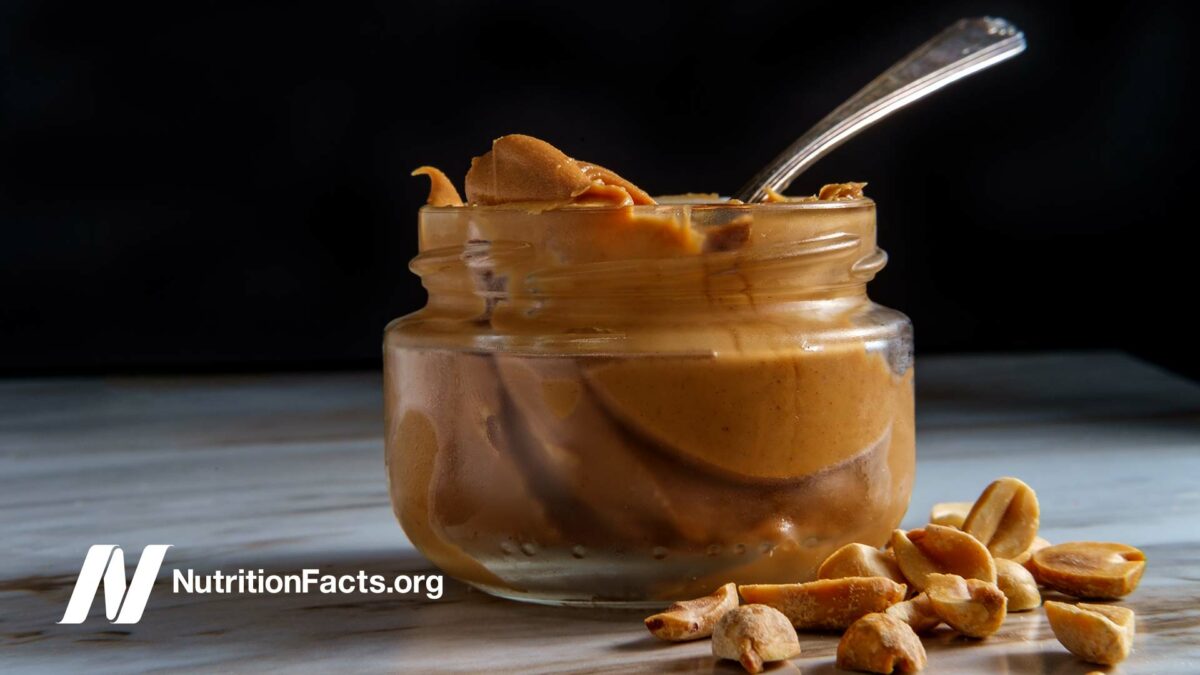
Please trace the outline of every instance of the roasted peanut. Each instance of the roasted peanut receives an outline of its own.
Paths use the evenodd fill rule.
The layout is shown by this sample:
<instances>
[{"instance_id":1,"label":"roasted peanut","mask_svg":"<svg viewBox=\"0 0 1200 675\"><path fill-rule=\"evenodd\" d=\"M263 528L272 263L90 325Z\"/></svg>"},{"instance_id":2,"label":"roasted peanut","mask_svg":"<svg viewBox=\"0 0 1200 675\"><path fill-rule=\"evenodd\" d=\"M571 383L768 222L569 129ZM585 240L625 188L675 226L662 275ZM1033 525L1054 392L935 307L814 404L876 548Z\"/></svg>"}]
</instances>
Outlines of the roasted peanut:
<instances>
[{"instance_id":1,"label":"roasted peanut","mask_svg":"<svg viewBox=\"0 0 1200 675\"><path fill-rule=\"evenodd\" d=\"M997 579L997 585L1007 598L1007 612L1017 612L1031 610L1041 605L1041 598L1036 582L1032 574L1023 566L1011 560L1003 559L996 559Z\"/></svg>"},{"instance_id":2,"label":"roasted peanut","mask_svg":"<svg viewBox=\"0 0 1200 675\"><path fill-rule=\"evenodd\" d=\"M828 557L820 566L817 573L818 579L830 579L850 577L884 577L900 583L906 582L890 551L883 551L863 544L851 543L840 548Z\"/></svg>"},{"instance_id":3,"label":"roasted peanut","mask_svg":"<svg viewBox=\"0 0 1200 675\"><path fill-rule=\"evenodd\" d=\"M972 536L954 528L930 524L922 529L905 532L901 530L894 531L891 541L892 550L899 568L913 588L919 591L924 590L927 576L936 573L951 573L967 578L974 578L994 583L997 577L993 557L983 545Z\"/></svg>"},{"instance_id":4,"label":"roasted peanut","mask_svg":"<svg viewBox=\"0 0 1200 675\"><path fill-rule=\"evenodd\" d=\"M983 638L998 631L1006 616L1007 599L995 584L974 579L967 579L951 574L931 574L928 579L927 594L937 615L954 630L968 637Z\"/></svg>"},{"instance_id":5,"label":"roasted peanut","mask_svg":"<svg viewBox=\"0 0 1200 675\"><path fill-rule=\"evenodd\" d=\"M962 530L978 538L995 557L1010 558L1018 556L1030 546L1037 534L1039 525L1039 507L1036 494L1028 485L1016 478L1006 477L992 482L983 492L973 505L962 526Z\"/></svg>"},{"instance_id":6,"label":"roasted peanut","mask_svg":"<svg viewBox=\"0 0 1200 675\"><path fill-rule=\"evenodd\" d=\"M710 636L718 620L728 611L738 606L738 596L735 584L729 582L710 595L696 599L674 603L664 611L646 618L645 623L648 630L658 638L668 641L686 641Z\"/></svg>"},{"instance_id":7,"label":"roasted peanut","mask_svg":"<svg viewBox=\"0 0 1200 675\"><path fill-rule=\"evenodd\" d=\"M1031 562L1035 579L1043 585L1066 594L1081 598L1121 598L1136 589L1145 567L1145 556L1143 552L1133 547L1118 543L1098 542L1069 542L1044 548L1033 554Z\"/></svg>"},{"instance_id":8,"label":"roasted peanut","mask_svg":"<svg viewBox=\"0 0 1200 675\"><path fill-rule=\"evenodd\" d=\"M799 584L761 585L743 585L738 588L746 602L768 605L783 612L797 629L845 629L860 617L873 612L879 612L904 599L907 586L882 577L848 577L836 579L827 579Z\"/></svg>"},{"instance_id":9,"label":"roasted peanut","mask_svg":"<svg viewBox=\"0 0 1200 675\"><path fill-rule=\"evenodd\" d=\"M1048 601L1045 608L1047 618L1056 637L1070 652L1089 662L1106 665L1113 665L1125 659L1131 650L1135 631L1135 617L1133 611L1123 607L1080 603L1076 605L1052 601Z\"/></svg>"},{"instance_id":10,"label":"roasted peanut","mask_svg":"<svg viewBox=\"0 0 1200 675\"><path fill-rule=\"evenodd\" d=\"M900 620L909 625L916 633L925 633L938 626L942 621L935 611L929 598L925 593L921 593L910 599L893 605L887 608L884 613Z\"/></svg>"},{"instance_id":11,"label":"roasted peanut","mask_svg":"<svg viewBox=\"0 0 1200 675\"><path fill-rule=\"evenodd\" d=\"M800 655L801 649L796 632L786 617L778 611L764 605L751 604L733 608L724 614L713 629L712 652L715 657L739 661L746 671L752 673L762 672L764 663L789 659Z\"/></svg>"},{"instance_id":12,"label":"roasted peanut","mask_svg":"<svg viewBox=\"0 0 1200 675\"><path fill-rule=\"evenodd\" d=\"M929 523L961 529L966 517L973 506L973 502L945 502L934 504L930 512Z\"/></svg>"},{"instance_id":13,"label":"roasted peanut","mask_svg":"<svg viewBox=\"0 0 1200 675\"><path fill-rule=\"evenodd\" d=\"M925 649L913 629L906 623L886 613L871 613L854 622L841 638L837 648L836 663L839 668L885 674L896 672L911 673L923 669L927 661Z\"/></svg>"}]
</instances>

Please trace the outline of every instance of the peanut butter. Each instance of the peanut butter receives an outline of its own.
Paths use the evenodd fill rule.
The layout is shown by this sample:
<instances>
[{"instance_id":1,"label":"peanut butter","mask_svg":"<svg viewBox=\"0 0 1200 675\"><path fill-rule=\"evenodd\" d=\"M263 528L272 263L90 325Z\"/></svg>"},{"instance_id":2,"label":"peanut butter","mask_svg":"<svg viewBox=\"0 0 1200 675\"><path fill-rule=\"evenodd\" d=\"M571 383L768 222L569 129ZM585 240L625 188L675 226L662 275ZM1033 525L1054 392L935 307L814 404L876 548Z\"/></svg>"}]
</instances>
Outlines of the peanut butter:
<instances>
[{"instance_id":1,"label":"peanut butter","mask_svg":"<svg viewBox=\"0 0 1200 675\"><path fill-rule=\"evenodd\" d=\"M861 196L861 184L838 184L811 198L766 205L714 204L711 197L659 205L635 185L599 165L576 160L541 140L512 134L472 161L461 206L432 169L430 205L421 213L420 255L411 265L431 294L427 307L388 326L385 342L387 449L393 505L412 542L444 570L496 594L564 602L648 602L696 598L726 583L763 584L808 581L827 556L849 542L883 545L905 511L912 484L914 452L913 388L908 320L867 300L863 287L886 260L874 243L874 204Z\"/></svg>"},{"instance_id":2,"label":"peanut butter","mask_svg":"<svg viewBox=\"0 0 1200 675\"><path fill-rule=\"evenodd\" d=\"M425 175L431 179L430 191L427 203L432 206L462 206L463 202L452 182L442 171L430 166L422 166L412 172L412 176Z\"/></svg>"},{"instance_id":3,"label":"peanut butter","mask_svg":"<svg viewBox=\"0 0 1200 675\"><path fill-rule=\"evenodd\" d=\"M490 151L473 159L466 180L466 194L471 204L488 205L519 203L547 203L552 206L574 203L655 204L654 200L642 190L613 172L598 165L574 160L550 144L530 136L514 134L496 138Z\"/></svg>"}]
</instances>

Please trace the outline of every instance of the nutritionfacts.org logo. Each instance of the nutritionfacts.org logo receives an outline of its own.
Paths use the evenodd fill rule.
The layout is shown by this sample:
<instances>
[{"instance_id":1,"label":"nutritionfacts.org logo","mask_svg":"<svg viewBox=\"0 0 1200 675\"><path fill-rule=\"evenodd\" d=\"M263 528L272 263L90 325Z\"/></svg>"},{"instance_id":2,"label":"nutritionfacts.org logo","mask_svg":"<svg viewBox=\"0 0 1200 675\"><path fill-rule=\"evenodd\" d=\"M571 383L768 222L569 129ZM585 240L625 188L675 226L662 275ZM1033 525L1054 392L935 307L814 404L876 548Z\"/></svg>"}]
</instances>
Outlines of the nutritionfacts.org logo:
<instances>
[{"instance_id":1,"label":"nutritionfacts.org logo","mask_svg":"<svg viewBox=\"0 0 1200 675\"><path fill-rule=\"evenodd\" d=\"M140 620L164 558L171 545L156 544L145 546L131 583L127 586L123 549L115 545L95 545L90 548L85 558L72 595L60 624L80 624L86 619L99 586L104 583L106 615L110 622L117 624L134 624Z\"/></svg>"},{"instance_id":2,"label":"nutritionfacts.org logo","mask_svg":"<svg viewBox=\"0 0 1200 675\"><path fill-rule=\"evenodd\" d=\"M443 577L439 575L397 575L390 578L360 570L355 574L323 574L317 568L305 568L296 574L271 574L262 569L227 573L218 570L199 574L193 569L174 569L172 591L176 594L304 594L311 593L334 594L423 594L431 600L441 599L443 592ZM113 624L134 624L140 621L167 552L173 545L154 544L144 547L131 581L127 578L124 552L118 545L94 545L89 549L60 624L80 624L86 620L99 587L103 584L106 617Z\"/></svg>"}]
</instances>

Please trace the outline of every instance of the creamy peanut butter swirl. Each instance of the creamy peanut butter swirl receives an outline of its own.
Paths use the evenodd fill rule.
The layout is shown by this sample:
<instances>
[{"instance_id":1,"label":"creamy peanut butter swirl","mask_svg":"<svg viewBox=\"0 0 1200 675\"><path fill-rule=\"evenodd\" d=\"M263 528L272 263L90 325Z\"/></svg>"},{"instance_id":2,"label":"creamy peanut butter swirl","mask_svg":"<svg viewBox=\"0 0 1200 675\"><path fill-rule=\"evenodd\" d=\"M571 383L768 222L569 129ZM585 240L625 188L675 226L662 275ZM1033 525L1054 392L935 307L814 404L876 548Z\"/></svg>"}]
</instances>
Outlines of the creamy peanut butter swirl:
<instances>
[{"instance_id":1,"label":"creamy peanut butter swirl","mask_svg":"<svg viewBox=\"0 0 1200 675\"><path fill-rule=\"evenodd\" d=\"M542 210L564 206L609 206L652 205L658 202L636 185L612 171L594 163L571 158L550 143L528 135L513 134L494 139L491 151L473 159L465 180L466 205L485 206L527 204ZM843 201L863 198L864 183L849 182L825 185L815 196L787 197L771 190L767 202ZM464 204L453 184L440 169L422 165L412 175L428 175L432 182L427 203L431 206L460 206ZM706 195L696 194L698 200Z\"/></svg>"}]
</instances>

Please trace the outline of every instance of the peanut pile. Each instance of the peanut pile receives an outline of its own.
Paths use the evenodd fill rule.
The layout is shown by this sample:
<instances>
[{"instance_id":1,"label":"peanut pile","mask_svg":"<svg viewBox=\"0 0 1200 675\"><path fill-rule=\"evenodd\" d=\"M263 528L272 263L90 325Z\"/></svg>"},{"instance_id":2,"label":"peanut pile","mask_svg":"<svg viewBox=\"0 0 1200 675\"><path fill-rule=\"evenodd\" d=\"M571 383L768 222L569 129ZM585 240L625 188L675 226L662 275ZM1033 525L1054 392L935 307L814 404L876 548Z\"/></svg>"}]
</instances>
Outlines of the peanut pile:
<instances>
[{"instance_id":1,"label":"peanut pile","mask_svg":"<svg viewBox=\"0 0 1200 675\"><path fill-rule=\"evenodd\" d=\"M936 503L927 526L910 531L896 530L885 550L852 542L830 555L819 568L816 581L790 584L725 585L706 597L678 603L644 620L651 633L669 642L711 638L714 657L737 660L749 673L761 672L766 663L794 658L801 653L796 631L843 631L836 657L838 668L874 673L915 672L924 668L928 659L920 637L943 624L967 638L984 639L1000 630L1008 613L1033 610L1043 604L1039 586L1080 599L1113 600L1135 591L1145 567L1145 554L1129 545L1103 542L1072 542L1054 545L1038 536L1040 514L1036 492L1017 478L1005 477L990 483L975 502ZM1132 610L1114 605L1047 601L1044 612L1055 636L1071 653L1090 663L1113 665L1127 657L1132 647L1135 621Z\"/></svg>"}]
</instances>

